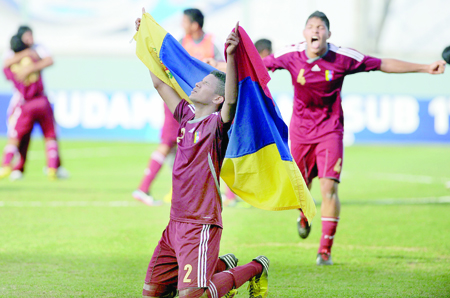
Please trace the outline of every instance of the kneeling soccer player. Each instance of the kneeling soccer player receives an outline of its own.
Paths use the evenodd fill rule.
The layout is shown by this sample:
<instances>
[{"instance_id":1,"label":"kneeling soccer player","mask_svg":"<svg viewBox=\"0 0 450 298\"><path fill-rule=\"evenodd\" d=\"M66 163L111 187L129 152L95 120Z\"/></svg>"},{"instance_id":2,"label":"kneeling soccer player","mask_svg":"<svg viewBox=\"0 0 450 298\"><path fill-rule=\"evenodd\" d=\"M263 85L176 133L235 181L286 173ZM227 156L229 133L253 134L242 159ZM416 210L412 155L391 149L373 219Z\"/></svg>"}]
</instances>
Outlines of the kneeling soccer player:
<instances>
[{"instance_id":1,"label":"kneeling soccer player","mask_svg":"<svg viewBox=\"0 0 450 298\"><path fill-rule=\"evenodd\" d=\"M234 117L237 99L237 80L236 65L234 56L239 40L237 33L231 33L227 39L227 74L217 71L212 72L196 85L189 97L193 104L181 99L177 93L152 73L150 73L154 86L169 108L180 125L178 131L178 148L173 167L173 191L170 220L153 254L148 268L143 291L143 297L174 297L178 291L180 297L233 297L240 286L249 281L250 297L266 297L268 289L268 274L269 260L264 256L259 256L246 265L236 267L237 259L232 253L219 257L219 248L222 231L221 200L219 185L219 175L228 142L227 132ZM137 18L136 23L138 28L141 20Z\"/></svg>"}]
</instances>

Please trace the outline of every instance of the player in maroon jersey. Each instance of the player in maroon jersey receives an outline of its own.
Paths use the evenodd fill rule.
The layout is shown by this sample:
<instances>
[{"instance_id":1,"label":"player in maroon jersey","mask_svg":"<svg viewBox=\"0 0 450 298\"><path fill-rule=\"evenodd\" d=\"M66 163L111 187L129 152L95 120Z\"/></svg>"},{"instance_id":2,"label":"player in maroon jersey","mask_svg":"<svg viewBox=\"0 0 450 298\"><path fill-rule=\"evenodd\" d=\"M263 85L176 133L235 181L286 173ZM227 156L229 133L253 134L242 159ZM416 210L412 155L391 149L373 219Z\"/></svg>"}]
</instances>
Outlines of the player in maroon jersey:
<instances>
[{"instance_id":1,"label":"player in maroon jersey","mask_svg":"<svg viewBox=\"0 0 450 298\"><path fill-rule=\"evenodd\" d=\"M231 125L235 113L237 97L237 76L234 55L239 39L236 33L231 33L226 41L228 61L226 75L219 71L214 71L197 84L189 96L192 105L180 97L173 89L151 73L153 85L174 115L179 124L177 141L178 147L172 174L173 191L170 220L154 252L148 268L143 291L144 297L174 297L178 289L180 297L233 297L236 289L246 282L250 280L250 291L256 296L266 297L267 289L269 260L261 255L248 264L236 267L237 259L231 254L227 255L229 262L225 262L223 257L218 257L222 228L221 212L222 208L219 181L219 176L228 141L227 132Z\"/></svg>"},{"instance_id":2,"label":"player in maroon jersey","mask_svg":"<svg viewBox=\"0 0 450 298\"><path fill-rule=\"evenodd\" d=\"M36 62L33 66L33 70L40 71L54 64L50 51L43 45L39 43L35 43L34 40L32 31L30 27L25 25L23 25L18 28L17 35L28 48L18 53L16 53L11 49L6 50L2 56L3 68L8 68L12 65L19 62L24 57L37 53L38 57ZM17 180L22 178L25 169L25 165L30 138L30 134L26 134L20 141L18 148L19 157L18 161L14 166L10 175L9 176L10 180ZM14 88L13 96L11 99L7 112L7 116L10 120L14 120L12 116L16 108L20 108L20 106L24 101L21 93ZM62 167L58 167L57 172L57 178L68 178L68 171ZM27 77L29 69L23 69L21 74L16 75L18 78Z\"/></svg>"},{"instance_id":3,"label":"player in maroon jersey","mask_svg":"<svg viewBox=\"0 0 450 298\"><path fill-rule=\"evenodd\" d=\"M25 137L29 136L33 128L34 123L39 123L45 138L48 172L49 178L53 180L57 178L57 169L60 165L58 146L56 139L55 127L53 113L49 102L45 94L41 75L39 69L39 65L40 57L34 50L30 50L19 35L16 35L11 38L11 48L19 58L18 61L3 69L7 79L13 82L15 87L23 98L23 102L13 109L8 128L8 143L5 147L2 164L0 171L0 178L6 177L11 173L12 167L12 159L17 152L20 141ZM26 50L26 54L22 53Z\"/></svg>"},{"instance_id":4,"label":"player in maroon jersey","mask_svg":"<svg viewBox=\"0 0 450 298\"><path fill-rule=\"evenodd\" d=\"M332 265L331 250L340 214L340 202L338 196L338 187L343 160L343 112L341 104L341 89L345 75L376 70L380 70L387 73L405 73L418 72L434 74L444 73L445 61L438 61L428 65L411 63L393 59L380 59L364 55L352 49L339 47L327 42L331 35L329 21L324 13L317 11L308 17L303 33L306 41L289 46L263 59L266 66L269 70L285 69L290 72L294 89L294 101L293 112L290 125L290 137L292 154L309 188L314 177L319 177L322 200L321 210L322 218L322 235L316 261L318 265ZM302 212L298 220L298 229L300 237L306 238L311 230Z\"/></svg>"}]
</instances>

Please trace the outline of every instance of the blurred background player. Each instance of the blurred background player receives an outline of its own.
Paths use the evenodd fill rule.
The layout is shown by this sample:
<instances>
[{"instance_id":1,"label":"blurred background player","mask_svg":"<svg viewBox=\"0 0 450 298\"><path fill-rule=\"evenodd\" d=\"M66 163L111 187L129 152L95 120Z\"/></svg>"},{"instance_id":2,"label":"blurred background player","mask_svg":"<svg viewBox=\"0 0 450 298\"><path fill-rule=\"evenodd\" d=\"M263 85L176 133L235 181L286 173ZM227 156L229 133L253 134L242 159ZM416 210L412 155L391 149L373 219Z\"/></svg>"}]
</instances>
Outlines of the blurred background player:
<instances>
[{"instance_id":1,"label":"blurred background player","mask_svg":"<svg viewBox=\"0 0 450 298\"><path fill-rule=\"evenodd\" d=\"M15 54L8 60L12 62L10 66L3 69L7 79L13 82L15 87L21 95L19 102L14 107L12 113L9 119L8 134L8 141L4 151L2 165L0 172L0 178L8 177L11 173L12 169L12 160L14 156L18 151L19 144L24 137L29 137L35 123L39 123L45 138L48 172L49 178L53 180L57 178L57 169L60 165L58 146L56 139L55 126L53 112L47 97L44 92L44 88L40 71L48 62L42 61L36 51L25 44L19 30L19 33L11 38L11 48Z\"/></svg>"},{"instance_id":2,"label":"blurred background player","mask_svg":"<svg viewBox=\"0 0 450 298\"><path fill-rule=\"evenodd\" d=\"M329 20L324 13L317 11L308 17L303 33L306 41L292 45L264 58L264 63L269 70L286 69L291 73L294 90L294 102L293 113L290 125L290 137L292 154L306 182L310 189L313 177L319 177L322 200L321 210L322 220L322 235L316 261L317 265L332 265L331 250L340 214L340 202L338 196L338 189L343 159L343 112L341 104L341 89L345 75L376 70L380 70L387 73L409 73L418 72L434 74L444 73L445 61L438 61L428 65L411 63L393 59L380 59L364 55L352 49L338 47L326 41L331 37ZM307 238L310 228L302 212L298 220L298 231L301 238Z\"/></svg>"},{"instance_id":3,"label":"blurred background player","mask_svg":"<svg viewBox=\"0 0 450 298\"><path fill-rule=\"evenodd\" d=\"M33 34L31 28L28 26L20 26L16 34L29 49L24 50L20 54L16 55L12 49L8 47L3 56L3 67L7 68L16 63L24 56L28 54L28 51L34 51L38 56L39 60L34 67L37 71L40 71L52 65L53 65L53 59L48 49L41 44L34 42ZM14 167L9 177L12 180L22 179L24 170L31 134L30 132L20 140L18 148L18 161ZM11 117L14 108L23 103L23 98L21 94L17 89L13 87L13 95L10 101L7 113L7 118ZM62 167L58 167L57 174L58 178L68 178L68 172ZM47 170L45 167L45 173Z\"/></svg>"},{"instance_id":4,"label":"blurred background player","mask_svg":"<svg viewBox=\"0 0 450 298\"><path fill-rule=\"evenodd\" d=\"M178 122L174 119L172 114L164 102L164 122L161 134L161 141L157 148L153 153L147 167L144 172L144 176L138 189L133 192L132 196L136 199L150 206L161 203L154 200L150 193L150 189L151 185L161 168L169 153L176 150L177 138ZM208 58L212 58L218 61L223 61L222 54L215 45L213 35L203 32L204 16L200 9L191 8L184 10L182 22L182 26L185 32L185 36L179 41L191 56L203 61ZM233 197L234 195L227 187L227 196ZM140 18L136 22L136 29L139 26Z\"/></svg>"},{"instance_id":5,"label":"blurred background player","mask_svg":"<svg viewBox=\"0 0 450 298\"><path fill-rule=\"evenodd\" d=\"M272 54L272 43L270 40L266 39L258 39L254 44L257 50L261 57L262 58L264 58L269 55Z\"/></svg>"}]
</instances>

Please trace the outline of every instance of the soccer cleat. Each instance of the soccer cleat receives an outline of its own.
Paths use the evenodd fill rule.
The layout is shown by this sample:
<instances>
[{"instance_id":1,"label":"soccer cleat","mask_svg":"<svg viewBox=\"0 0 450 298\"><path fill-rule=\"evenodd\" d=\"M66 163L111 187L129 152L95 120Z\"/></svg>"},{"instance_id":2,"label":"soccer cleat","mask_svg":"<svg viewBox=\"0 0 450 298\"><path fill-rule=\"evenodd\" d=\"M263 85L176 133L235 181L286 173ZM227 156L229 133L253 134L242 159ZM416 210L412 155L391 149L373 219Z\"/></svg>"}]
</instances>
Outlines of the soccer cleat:
<instances>
[{"instance_id":1,"label":"soccer cleat","mask_svg":"<svg viewBox=\"0 0 450 298\"><path fill-rule=\"evenodd\" d=\"M149 195L142 191L143 190L137 189L139 190L135 190L132 194L133 198L134 198L149 206L158 206L162 204L162 203L163 202L154 200L152 196Z\"/></svg>"},{"instance_id":2,"label":"soccer cleat","mask_svg":"<svg viewBox=\"0 0 450 298\"><path fill-rule=\"evenodd\" d=\"M57 180L57 169L55 168L48 168L47 173L48 178L52 181Z\"/></svg>"},{"instance_id":3,"label":"soccer cleat","mask_svg":"<svg viewBox=\"0 0 450 298\"><path fill-rule=\"evenodd\" d=\"M23 173L19 170L14 170L14 172L13 170L9 176L9 179L12 181L21 180L23 177Z\"/></svg>"},{"instance_id":4,"label":"soccer cleat","mask_svg":"<svg viewBox=\"0 0 450 298\"><path fill-rule=\"evenodd\" d=\"M236 294L237 296L238 292L237 289L233 289L231 290L224 296L222 297L227 298L233 298Z\"/></svg>"},{"instance_id":5,"label":"soccer cleat","mask_svg":"<svg viewBox=\"0 0 450 298\"><path fill-rule=\"evenodd\" d=\"M63 167L61 166L57 168L57 172L56 172L58 180L59 179L68 179L70 175L69 176L69 172Z\"/></svg>"},{"instance_id":6,"label":"soccer cleat","mask_svg":"<svg viewBox=\"0 0 450 298\"><path fill-rule=\"evenodd\" d=\"M2 179L8 177L11 173L12 170L10 166L4 166L0 168L0 179Z\"/></svg>"},{"instance_id":7,"label":"soccer cleat","mask_svg":"<svg viewBox=\"0 0 450 298\"><path fill-rule=\"evenodd\" d=\"M56 169L56 178L61 179L68 179L70 175L69 176L69 172L63 167L61 166ZM44 165L43 170L44 175L49 175L48 167Z\"/></svg>"},{"instance_id":8,"label":"soccer cleat","mask_svg":"<svg viewBox=\"0 0 450 298\"><path fill-rule=\"evenodd\" d=\"M222 256L219 256L219 259L226 263L226 270L228 270L236 267L238 262L238 258L233 254L231 253L229 253Z\"/></svg>"},{"instance_id":9,"label":"soccer cleat","mask_svg":"<svg viewBox=\"0 0 450 298\"><path fill-rule=\"evenodd\" d=\"M263 266L263 270L262 273L255 276L249 280L249 286L248 284L249 293L249 297L252 298L263 298L267 297L268 293L268 275L269 261L267 257L263 256L259 256L252 260L255 261L259 263Z\"/></svg>"},{"instance_id":10,"label":"soccer cleat","mask_svg":"<svg viewBox=\"0 0 450 298\"><path fill-rule=\"evenodd\" d=\"M330 253L318 253L316 261L317 266L318 265L333 265L332 258Z\"/></svg>"},{"instance_id":11,"label":"soccer cleat","mask_svg":"<svg viewBox=\"0 0 450 298\"><path fill-rule=\"evenodd\" d=\"M299 236L303 239L307 238L311 230L311 227L308 222L307 219L301 211L299 218L297 220L297 224L298 232Z\"/></svg>"}]
</instances>

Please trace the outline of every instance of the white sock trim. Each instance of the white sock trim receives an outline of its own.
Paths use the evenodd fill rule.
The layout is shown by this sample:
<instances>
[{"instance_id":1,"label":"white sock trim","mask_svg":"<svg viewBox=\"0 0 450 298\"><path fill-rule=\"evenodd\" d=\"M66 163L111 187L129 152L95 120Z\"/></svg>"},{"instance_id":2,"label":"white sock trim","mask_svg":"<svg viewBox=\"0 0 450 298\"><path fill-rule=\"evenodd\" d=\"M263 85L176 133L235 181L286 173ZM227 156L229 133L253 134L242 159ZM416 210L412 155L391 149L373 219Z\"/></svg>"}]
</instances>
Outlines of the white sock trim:
<instances>
[{"instance_id":1,"label":"white sock trim","mask_svg":"<svg viewBox=\"0 0 450 298\"><path fill-rule=\"evenodd\" d=\"M338 222L339 222L339 217L335 218L336 217L321 217L322 222L323 221Z\"/></svg>"}]
</instances>

